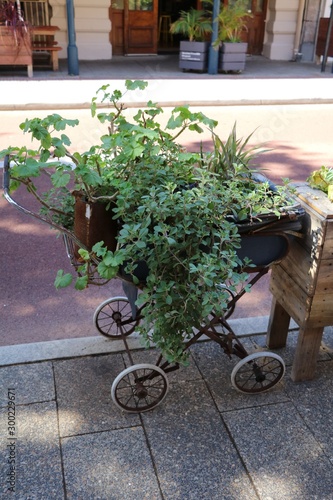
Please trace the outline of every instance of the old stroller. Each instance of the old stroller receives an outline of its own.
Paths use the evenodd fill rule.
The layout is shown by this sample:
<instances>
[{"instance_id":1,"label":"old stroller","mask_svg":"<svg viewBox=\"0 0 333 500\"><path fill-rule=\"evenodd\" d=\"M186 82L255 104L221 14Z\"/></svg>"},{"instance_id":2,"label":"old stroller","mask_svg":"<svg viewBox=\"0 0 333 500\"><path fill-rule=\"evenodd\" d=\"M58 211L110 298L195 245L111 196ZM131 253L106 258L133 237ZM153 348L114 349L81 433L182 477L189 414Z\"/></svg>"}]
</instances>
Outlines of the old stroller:
<instances>
[{"instance_id":1,"label":"old stroller","mask_svg":"<svg viewBox=\"0 0 333 500\"><path fill-rule=\"evenodd\" d=\"M99 305L94 314L93 321L98 331L107 338L122 340L129 360L129 366L118 375L112 384L111 395L113 402L122 410L129 412L142 412L152 409L163 401L168 391L167 373L179 369L179 363L169 363L160 354L155 364L135 364L126 338L133 333L144 316L144 305L138 308L135 304L138 292L143 285L147 271L144 262L139 271L141 280L138 286L134 285L125 274L121 274L125 296L109 298ZM281 357L268 351L248 353L228 322L237 302L246 293L245 288L234 294L224 282L219 285L221 290L228 291L230 298L226 312L223 316L216 316L212 310L209 322L194 332L192 338L184 343L184 351L203 338L216 342L229 357L236 356L239 360L233 369L231 375L231 382L235 389L243 393L257 394L269 390L281 380L285 372L285 365ZM248 257L255 265L246 270L254 275L248 284L252 286L266 274L272 265L282 260L288 252L291 238L301 230L304 211L299 205L286 208L279 216L270 213L255 226L245 223L239 225L242 243L238 253L240 258ZM19 205L9 193L10 175L10 162L7 155L4 164L4 196L9 203L20 211L50 225L62 234L69 259L75 268L79 268L76 247L85 247L80 240L70 231Z\"/></svg>"}]
</instances>

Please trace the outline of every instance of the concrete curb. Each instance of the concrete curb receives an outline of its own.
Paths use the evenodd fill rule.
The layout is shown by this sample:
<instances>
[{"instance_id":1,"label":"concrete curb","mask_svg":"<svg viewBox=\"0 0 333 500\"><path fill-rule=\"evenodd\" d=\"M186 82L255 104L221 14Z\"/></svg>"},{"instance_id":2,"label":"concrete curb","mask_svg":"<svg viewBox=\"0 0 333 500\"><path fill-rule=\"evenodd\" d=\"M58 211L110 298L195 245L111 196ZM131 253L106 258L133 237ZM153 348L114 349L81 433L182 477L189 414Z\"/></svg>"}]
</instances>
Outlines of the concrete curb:
<instances>
[{"instance_id":1,"label":"concrete curb","mask_svg":"<svg viewBox=\"0 0 333 500\"><path fill-rule=\"evenodd\" d=\"M82 357L101 354L115 353L124 351L124 343L120 340L111 340L98 336L91 337L71 339L7 346L0 347L0 366L6 366L69 358ZM237 336L242 337L261 335L267 333L269 316L261 316L263 317L244 318L229 320L229 324ZM138 334L134 332L127 340L130 350L144 349L140 338ZM290 330L298 328L295 322L291 321Z\"/></svg>"}]
</instances>

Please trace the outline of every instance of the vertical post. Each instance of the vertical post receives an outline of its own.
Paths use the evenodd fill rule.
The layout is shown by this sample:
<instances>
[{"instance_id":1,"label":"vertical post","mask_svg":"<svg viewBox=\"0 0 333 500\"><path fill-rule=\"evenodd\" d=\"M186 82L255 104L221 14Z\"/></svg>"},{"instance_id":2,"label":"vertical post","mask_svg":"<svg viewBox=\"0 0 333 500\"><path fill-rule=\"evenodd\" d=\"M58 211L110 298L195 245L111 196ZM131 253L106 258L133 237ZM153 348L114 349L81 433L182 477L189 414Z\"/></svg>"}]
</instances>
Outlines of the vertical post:
<instances>
[{"instance_id":1,"label":"vertical post","mask_svg":"<svg viewBox=\"0 0 333 500\"><path fill-rule=\"evenodd\" d=\"M67 55L68 57L68 74L73 76L79 75L79 69L78 50L76 44L75 24L74 19L74 0L66 0L67 14L68 39Z\"/></svg>"},{"instance_id":2,"label":"vertical post","mask_svg":"<svg viewBox=\"0 0 333 500\"><path fill-rule=\"evenodd\" d=\"M325 72L326 67L326 63L328 54L331 36L332 31L333 19L333 4L332 2L330 13L329 23L328 28L327 35L324 52L323 59L322 58L321 72ZM333 71L333 66L332 68L332 73Z\"/></svg>"},{"instance_id":3,"label":"vertical post","mask_svg":"<svg viewBox=\"0 0 333 500\"><path fill-rule=\"evenodd\" d=\"M220 11L220 0L214 0L213 6L212 21L212 30L213 28L211 39L211 43L209 48L208 61L208 74L217 74L218 70L218 66L219 50L213 47L214 42L218 39L218 24L217 17Z\"/></svg>"}]
</instances>

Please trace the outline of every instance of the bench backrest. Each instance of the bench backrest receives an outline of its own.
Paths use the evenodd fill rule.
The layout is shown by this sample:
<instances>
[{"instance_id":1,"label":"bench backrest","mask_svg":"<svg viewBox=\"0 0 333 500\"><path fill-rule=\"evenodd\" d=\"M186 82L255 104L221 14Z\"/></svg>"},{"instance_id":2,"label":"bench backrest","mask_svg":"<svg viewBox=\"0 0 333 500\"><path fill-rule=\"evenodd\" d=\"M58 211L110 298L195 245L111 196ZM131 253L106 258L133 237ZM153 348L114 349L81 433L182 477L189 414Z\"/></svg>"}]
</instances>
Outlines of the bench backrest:
<instances>
[{"instance_id":1,"label":"bench backrest","mask_svg":"<svg viewBox=\"0 0 333 500\"><path fill-rule=\"evenodd\" d=\"M50 26L50 18L52 14L50 5L48 4L48 0L21 0L21 7L24 14L25 20L29 22L33 26Z\"/></svg>"}]
</instances>

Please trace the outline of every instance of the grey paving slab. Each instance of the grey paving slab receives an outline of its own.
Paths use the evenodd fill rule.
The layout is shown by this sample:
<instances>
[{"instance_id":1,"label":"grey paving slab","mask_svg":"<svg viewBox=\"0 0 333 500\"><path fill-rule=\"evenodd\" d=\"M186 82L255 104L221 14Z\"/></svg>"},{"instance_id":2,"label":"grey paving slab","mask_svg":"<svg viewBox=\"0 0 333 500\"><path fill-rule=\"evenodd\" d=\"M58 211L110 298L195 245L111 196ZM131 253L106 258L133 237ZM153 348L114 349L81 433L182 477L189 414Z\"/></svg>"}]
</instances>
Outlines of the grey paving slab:
<instances>
[{"instance_id":1,"label":"grey paving slab","mask_svg":"<svg viewBox=\"0 0 333 500\"><path fill-rule=\"evenodd\" d=\"M230 359L216 343L208 343L206 344L194 346L192 350L194 358L211 391L214 400L218 408L221 412L237 409L264 405L289 400L289 398L284 390L285 384L284 378L274 387L269 391L262 393L249 395L238 392L231 384L231 374L233 369L240 360L234 356ZM249 353L255 352L254 346L250 338L242 339L242 343Z\"/></svg>"},{"instance_id":2,"label":"grey paving slab","mask_svg":"<svg viewBox=\"0 0 333 500\"><path fill-rule=\"evenodd\" d=\"M327 500L332 499L333 485L333 469L332 464L325 455L322 449L292 403L280 403L278 404L224 413L223 417L259 493L260 499L283 500L293 500L297 499L308 500Z\"/></svg>"},{"instance_id":3,"label":"grey paving slab","mask_svg":"<svg viewBox=\"0 0 333 500\"><path fill-rule=\"evenodd\" d=\"M139 427L128 428L62 439L62 447L67 497L69 499L119 500L123 499L130 500L158 500L162 499L143 429Z\"/></svg>"},{"instance_id":4,"label":"grey paving slab","mask_svg":"<svg viewBox=\"0 0 333 500\"><path fill-rule=\"evenodd\" d=\"M51 499L60 500L64 498L60 448L58 434L57 411L55 402L48 402L16 407L17 438L15 442L15 458L15 472L15 493L11 497L19 500L34 499ZM6 437L7 410L4 408L0 410L1 416L0 434L1 438L0 455L0 476L1 480L0 493L0 498L7 498L7 485L4 480L9 472L8 467L9 449L6 444L13 442Z\"/></svg>"},{"instance_id":5,"label":"grey paving slab","mask_svg":"<svg viewBox=\"0 0 333 500\"><path fill-rule=\"evenodd\" d=\"M102 431L128 426L137 425L139 421L139 416L132 414L127 414L120 412L111 400L111 384L116 377L125 367L121 354L80 358L54 362L55 378L59 415L59 431L61 437L86 433Z\"/></svg>"},{"instance_id":6,"label":"grey paving slab","mask_svg":"<svg viewBox=\"0 0 333 500\"><path fill-rule=\"evenodd\" d=\"M54 381L52 365L49 361L44 363L23 365L4 367L0 367L0 378L1 382L0 393L0 407L7 405L8 397L7 399L8 388L15 388L16 405L47 401L55 399Z\"/></svg>"},{"instance_id":7,"label":"grey paving slab","mask_svg":"<svg viewBox=\"0 0 333 500\"><path fill-rule=\"evenodd\" d=\"M141 416L148 439L164 499L169 500L225 499L250 500L257 498L255 491L231 441L224 425L204 382L198 380L172 384L165 404L159 405L154 411L145 413Z\"/></svg>"},{"instance_id":8,"label":"grey paving slab","mask_svg":"<svg viewBox=\"0 0 333 500\"><path fill-rule=\"evenodd\" d=\"M315 379L305 382L300 382L296 384L290 381L287 383L286 390L292 401L319 444L331 461L332 465L332 477L333 475L333 428L332 421L333 399L332 395L333 365L333 360L326 362L318 362L315 377ZM331 498L333 498L333 487L332 494Z\"/></svg>"}]
</instances>

